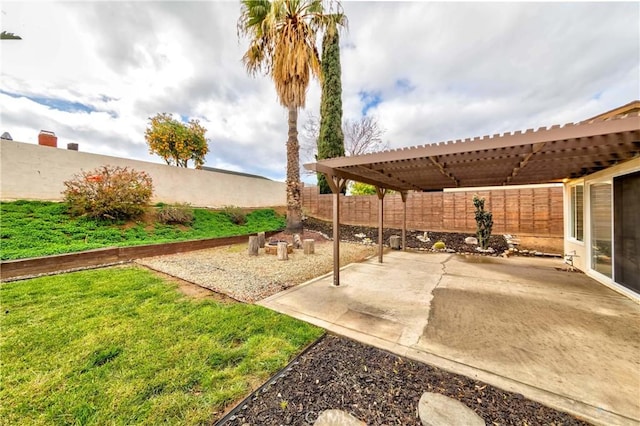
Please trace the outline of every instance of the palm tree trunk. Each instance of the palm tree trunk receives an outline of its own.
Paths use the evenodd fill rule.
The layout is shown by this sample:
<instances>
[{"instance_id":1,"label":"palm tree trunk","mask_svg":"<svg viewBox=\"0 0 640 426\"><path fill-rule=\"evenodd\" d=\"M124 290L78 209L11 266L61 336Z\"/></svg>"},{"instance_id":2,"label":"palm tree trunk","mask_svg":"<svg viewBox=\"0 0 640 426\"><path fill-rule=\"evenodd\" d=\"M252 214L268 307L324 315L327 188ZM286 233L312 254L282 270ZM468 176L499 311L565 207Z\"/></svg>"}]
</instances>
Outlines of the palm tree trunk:
<instances>
[{"instance_id":1,"label":"palm tree trunk","mask_svg":"<svg viewBox=\"0 0 640 426\"><path fill-rule=\"evenodd\" d=\"M293 234L302 232L302 218L301 195L300 169L299 162L299 148L297 126L297 120L298 112L296 107L289 107L288 129L287 152L287 173L286 180L287 202L287 223L285 232Z\"/></svg>"}]
</instances>

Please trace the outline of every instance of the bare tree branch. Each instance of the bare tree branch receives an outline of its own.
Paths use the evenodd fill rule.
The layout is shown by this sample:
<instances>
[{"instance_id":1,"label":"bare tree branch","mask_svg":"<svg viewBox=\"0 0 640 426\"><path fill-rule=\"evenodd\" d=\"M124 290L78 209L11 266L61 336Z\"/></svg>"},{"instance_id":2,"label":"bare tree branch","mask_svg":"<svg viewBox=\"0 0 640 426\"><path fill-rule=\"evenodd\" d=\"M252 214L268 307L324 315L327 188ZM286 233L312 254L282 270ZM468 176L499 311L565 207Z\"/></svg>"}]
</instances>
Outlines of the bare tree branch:
<instances>
[{"instance_id":1,"label":"bare tree branch","mask_svg":"<svg viewBox=\"0 0 640 426\"><path fill-rule=\"evenodd\" d=\"M352 156L361 155L367 153L385 150L389 148L388 143L383 142L382 137L385 131L378 123L377 118L370 116L365 116L357 120L346 120L343 125L343 131L345 138L345 151L347 156Z\"/></svg>"},{"instance_id":2,"label":"bare tree branch","mask_svg":"<svg viewBox=\"0 0 640 426\"><path fill-rule=\"evenodd\" d=\"M342 128L344 135L345 152L347 156L354 156L368 153L381 151L389 149L389 144L381 139L386 130L380 126L376 117L370 116L364 116L359 119L353 120L346 119L343 123ZM301 132L301 139L300 154L302 163L316 162L317 143L320 127L320 122L319 118L311 113L308 113ZM313 175L315 172L304 171L308 175Z\"/></svg>"}]
</instances>

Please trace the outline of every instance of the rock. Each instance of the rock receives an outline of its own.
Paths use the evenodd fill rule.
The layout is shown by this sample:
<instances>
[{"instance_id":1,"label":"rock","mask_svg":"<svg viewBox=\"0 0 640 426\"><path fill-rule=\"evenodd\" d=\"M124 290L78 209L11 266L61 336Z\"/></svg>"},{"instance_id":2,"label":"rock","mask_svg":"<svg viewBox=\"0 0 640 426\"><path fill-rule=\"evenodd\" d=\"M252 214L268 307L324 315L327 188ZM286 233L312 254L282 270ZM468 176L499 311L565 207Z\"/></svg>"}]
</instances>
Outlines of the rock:
<instances>
[{"instance_id":1,"label":"rock","mask_svg":"<svg viewBox=\"0 0 640 426\"><path fill-rule=\"evenodd\" d=\"M478 242L477 238L473 237L466 237L465 239L465 243L468 244L477 245L478 243Z\"/></svg>"},{"instance_id":2,"label":"rock","mask_svg":"<svg viewBox=\"0 0 640 426\"><path fill-rule=\"evenodd\" d=\"M418 406L418 414L423 426L449 426L447 425L485 426L484 420L473 411L461 402L437 393L425 392L420 398Z\"/></svg>"},{"instance_id":3,"label":"rock","mask_svg":"<svg viewBox=\"0 0 640 426\"><path fill-rule=\"evenodd\" d=\"M418 236L415 238L424 243L427 243L431 241L431 240L428 235L428 232L425 231L422 236Z\"/></svg>"},{"instance_id":4,"label":"rock","mask_svg":"<svg viewBox=\"0 0 640 426\"><path fill-rule=\"evenodd\" d=\"M335 409L329 409L321 412L317 419L313 424L315 426L366 426L365 422L359 420L350 414L344 411Z\"/></svg>"},{"instance_id":5,"label":"rock","mask_svg":"<svg viewBox=\"0 0 640 426\"><path fill-rule=\"evenodd\" d=\"M303 251L305 255L310 254L314 254L315 252L315 241L312 239L306 239L304 240L303 241Z\"/></svg>"},{"instance_id":6,"label":"rock","mask_svg":"<svg viewBox=\"0 0 640 426\"><path fill-rule=\"evenodd\" d=\"M391 249L400 250L401 248L401 237L395 235L390 237L389 242Z\"/></svg>"}]
</instances>

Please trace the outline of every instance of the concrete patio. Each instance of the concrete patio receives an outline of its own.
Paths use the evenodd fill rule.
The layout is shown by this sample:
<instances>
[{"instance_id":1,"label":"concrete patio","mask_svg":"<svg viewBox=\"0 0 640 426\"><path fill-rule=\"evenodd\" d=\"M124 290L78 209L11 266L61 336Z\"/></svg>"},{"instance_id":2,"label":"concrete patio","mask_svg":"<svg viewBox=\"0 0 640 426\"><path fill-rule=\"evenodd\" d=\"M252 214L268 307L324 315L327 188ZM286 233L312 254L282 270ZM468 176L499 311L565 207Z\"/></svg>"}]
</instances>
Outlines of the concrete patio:
<instances>
[{"instance_id":1,"label":"concrete patio","mask_svg":"<svg viewBox=\"0 0 640 426\"><path fill-rule=\"evenodd\" d=\"M310 322L331 331L395 353L477 379L570 413L595 424L612 425L640 424L640 305L580 273L564 272L561 260L536 258L498 258L410 252L388 252L382 264L375 259L342 268L340 288L332 286L332 274L326 275L263 300L259 304L282 313Z\"/></svg>"}]
</instances>

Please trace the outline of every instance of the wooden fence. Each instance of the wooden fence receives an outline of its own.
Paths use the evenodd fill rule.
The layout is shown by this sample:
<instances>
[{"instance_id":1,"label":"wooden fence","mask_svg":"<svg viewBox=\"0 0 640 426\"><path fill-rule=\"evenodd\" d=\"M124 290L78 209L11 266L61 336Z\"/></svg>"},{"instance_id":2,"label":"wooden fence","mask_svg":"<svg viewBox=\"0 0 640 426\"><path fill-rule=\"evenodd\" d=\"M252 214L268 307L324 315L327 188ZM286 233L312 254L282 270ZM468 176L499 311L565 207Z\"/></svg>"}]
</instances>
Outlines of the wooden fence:
<instances>
[{"instance_id":1,"label":"wooden fence","mask_svg":"<svg viewBox=\"0 0 640 426\"><path fill-rule=\"evenodd\" d=\"M539 186L525 188L458 191L452 192L410 192L407 197L407 229L431 231L441 231L475 233L476 227L472 198L475 194L485 198L485 209L493 213L493 233L546 237L563 237L563 188L559 186ZM373 196L341 196L340 215L340 222L344 224L378 227L378 197ZM316 186L302 188L303 212L307 215L326 220L332 220L333 199L331 194L319 194ZM384 199L384 219L385 227L394 228L402 228L403 206L400 194L387 194Z\"/></svg>"}]
</instances>

